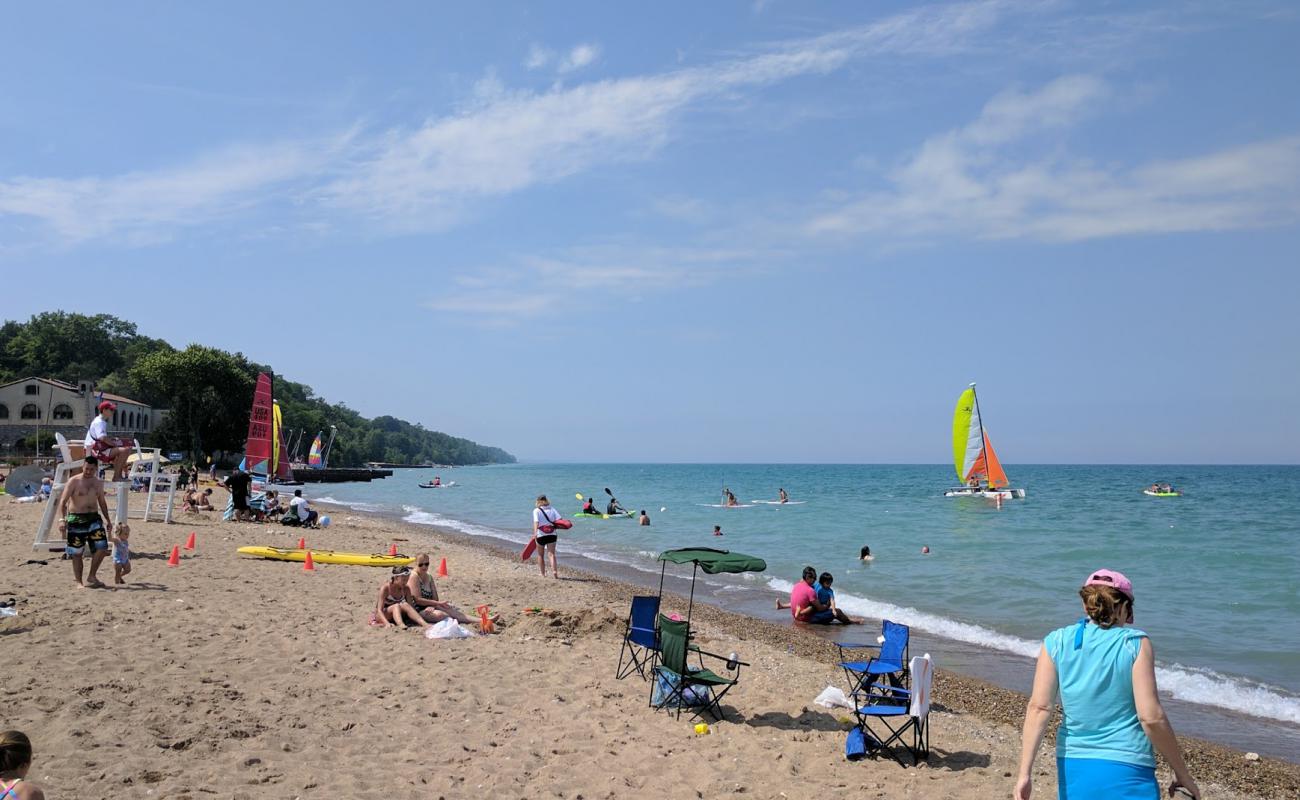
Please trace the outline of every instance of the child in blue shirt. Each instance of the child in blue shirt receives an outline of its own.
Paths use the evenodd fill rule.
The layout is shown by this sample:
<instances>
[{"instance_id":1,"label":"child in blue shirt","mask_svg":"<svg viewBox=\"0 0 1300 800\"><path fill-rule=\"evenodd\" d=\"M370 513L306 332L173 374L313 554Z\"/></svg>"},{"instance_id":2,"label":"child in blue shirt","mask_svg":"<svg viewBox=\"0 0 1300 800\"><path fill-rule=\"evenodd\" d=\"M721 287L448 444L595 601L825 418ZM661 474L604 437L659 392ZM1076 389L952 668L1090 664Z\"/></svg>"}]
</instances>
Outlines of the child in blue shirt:
<instances>
[{"instance_id":1,"label":"child in blue shirt","mask_svg":"<svg viewBox=\"0 0 1300 800\"><path fill-rule=\"evenodd\" d=\"M851 618L841 610L836 607L834 597L834 592L832 588L833 576L828 572L822 572L819 578L819 584L816 589L816 597L818 608L813 617L826 622L837 621L843 624L860 624L861 620Z\"/></svg>"}]
</instances>

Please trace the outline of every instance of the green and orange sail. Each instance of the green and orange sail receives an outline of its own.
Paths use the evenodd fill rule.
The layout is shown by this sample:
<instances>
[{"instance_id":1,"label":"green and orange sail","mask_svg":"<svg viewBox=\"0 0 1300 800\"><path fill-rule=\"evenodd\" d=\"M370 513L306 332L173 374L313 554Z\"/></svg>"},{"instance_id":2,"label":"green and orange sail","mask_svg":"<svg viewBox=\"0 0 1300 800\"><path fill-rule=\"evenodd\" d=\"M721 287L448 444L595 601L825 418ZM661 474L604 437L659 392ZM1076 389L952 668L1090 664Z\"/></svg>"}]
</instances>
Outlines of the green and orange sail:
<instances>
[{"instance_id":1,"label":"green and orange sail","mask_svg":"<svg viewBox=\"0 0 1300 800\"><path fill-rule=\"evenodd\" d=\"M973 382L959 397L954 415L953 428L953 442L954 464L959 480L964 484L968 483L973 477L977 478L989 488L1000 488L1008 486L1009 482L993 448L987 431L983 425Z\"/></svg>"}]
</instances>

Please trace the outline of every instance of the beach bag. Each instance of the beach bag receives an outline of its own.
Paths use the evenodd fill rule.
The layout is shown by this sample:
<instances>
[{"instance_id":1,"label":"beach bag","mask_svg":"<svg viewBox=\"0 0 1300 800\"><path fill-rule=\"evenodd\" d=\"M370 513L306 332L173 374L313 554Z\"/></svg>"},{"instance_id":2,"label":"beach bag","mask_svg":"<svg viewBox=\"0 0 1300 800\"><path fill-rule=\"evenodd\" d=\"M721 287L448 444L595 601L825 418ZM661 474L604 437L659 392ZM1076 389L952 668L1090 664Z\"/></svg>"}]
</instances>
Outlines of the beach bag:
<instances>
[{"instance_id":1,"label":"beach bag","mask_svg":"<svg viewBox=\"0 0 1300 800\"><path fill-rule=\"evenodd\" d=\"M474 633L460 625L458 621L452 618L447 618L433 625L425 631L425 637L429 639L456 639L472 637Z\"/></svg>"},{"instance_id":2,"label":"beach bag","mask_svg":"<svg viewBox=\"0 0 1300 800\"><path fill-rule=\"evenodd\" d=\"M681 681L678 675L662 668L655 667L655 682L652 692L651 705L657 708L672 707L680 707L685 708L703 706L708 704L710 700L707 687L697 686L688 686L679 696L672 696Z\"/></svg>"},{"instance_id":3,"label":"beach bag","mask_svg":"<svg viewBox=\"0 0 1300 800\"><path fill-rule=\"evenodd\" d=\"M296 509L291 509L283 515L280 520L280 524L287 526L301 526L301 521L297 515Z\"/></svg>"},{"instance_id":4,"label":"beach bag","mask_svg":"<svg viewBox=\"0 0 1300 800\"><path fill-rule=\"evenodd\" d=\"M845 746L845 755L847 760L854 761L860 760L864 758L866 754L866 742L863 729L859 726L855 726L848 733Z\"/></svg>"}]
</instances>

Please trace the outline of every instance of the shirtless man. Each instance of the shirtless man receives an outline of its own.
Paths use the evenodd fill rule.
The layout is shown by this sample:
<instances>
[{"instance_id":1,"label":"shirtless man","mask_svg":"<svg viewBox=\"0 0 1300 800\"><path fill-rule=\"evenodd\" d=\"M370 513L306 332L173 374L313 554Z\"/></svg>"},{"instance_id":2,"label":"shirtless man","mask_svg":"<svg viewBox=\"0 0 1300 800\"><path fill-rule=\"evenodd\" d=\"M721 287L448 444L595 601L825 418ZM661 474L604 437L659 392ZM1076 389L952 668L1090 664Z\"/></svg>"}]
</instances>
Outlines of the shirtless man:
<instances>
[{"instance_id":1,"label":"shirtless man","mask_svg":"<svg viewBox=\"0 0 1300 800\"><path fill-rule=\"evenodd\" d=\"M79 587L101 588L105 586L96 577L97 570L108 552L108 536L112 534L113 524L109 517L103 483L98 476L98 461L93 455L86 455L81 473L69 479L61 496L59 529L66 534L66 553L72 560L75 581ZM82 580L84 552L88 549L92 552L90 568L84 585Z\"/></svg>"},{"instance_id":2,"label":"shirtless man","mask_svg":"<svg viewBox=\"0 0 1300 800\"><path fill-rule=\"evenodd\" d=\"M122 481L126 472L127 459L134 450L120 440L107 435L108 422L116 408L115 404L109 401L103 401L98 406L99 413L91 423L84 443L87 454L92 455L99 460L112 461L114 472L113 481Z\"/></svg>"}]
</instances>

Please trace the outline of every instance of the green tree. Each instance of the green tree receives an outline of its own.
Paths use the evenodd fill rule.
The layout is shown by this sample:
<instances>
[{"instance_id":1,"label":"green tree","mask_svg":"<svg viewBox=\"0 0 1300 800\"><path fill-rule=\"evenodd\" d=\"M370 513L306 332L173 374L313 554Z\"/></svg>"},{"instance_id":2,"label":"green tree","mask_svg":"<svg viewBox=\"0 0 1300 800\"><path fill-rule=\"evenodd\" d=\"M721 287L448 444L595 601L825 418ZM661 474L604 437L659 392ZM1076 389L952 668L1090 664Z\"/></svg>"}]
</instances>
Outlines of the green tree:
<instances>
[{"instance_id":1,"label":"green tree","mask_svg":"<svg viewBox=\"0 0 1300 800\"><path fill-rule=\"evenodd\" d=\"M243 356L197 345L191 345L182 351L156 351L140 359L129 372L129 380L147 395L166 399L171 411L155 435L162 446L186 451L193 457L219 450L235 452L243 449L247 431L249 411L257 374Z\"/></svg>"}]
</instances>

